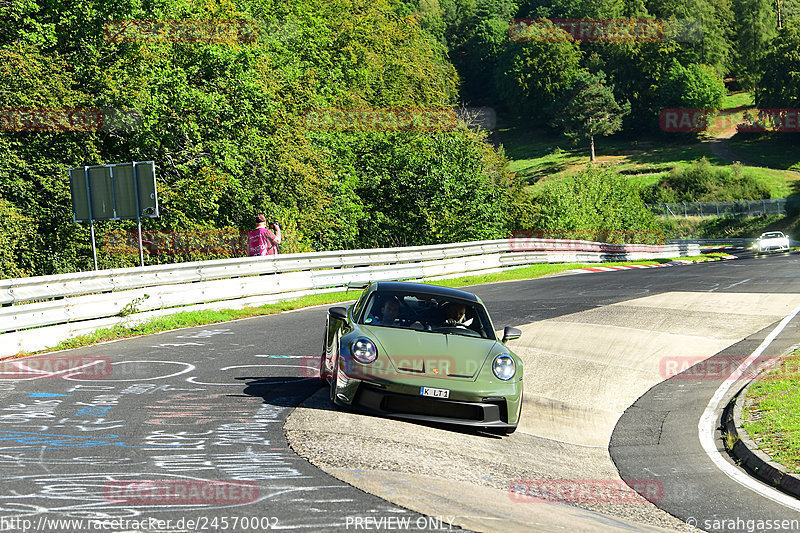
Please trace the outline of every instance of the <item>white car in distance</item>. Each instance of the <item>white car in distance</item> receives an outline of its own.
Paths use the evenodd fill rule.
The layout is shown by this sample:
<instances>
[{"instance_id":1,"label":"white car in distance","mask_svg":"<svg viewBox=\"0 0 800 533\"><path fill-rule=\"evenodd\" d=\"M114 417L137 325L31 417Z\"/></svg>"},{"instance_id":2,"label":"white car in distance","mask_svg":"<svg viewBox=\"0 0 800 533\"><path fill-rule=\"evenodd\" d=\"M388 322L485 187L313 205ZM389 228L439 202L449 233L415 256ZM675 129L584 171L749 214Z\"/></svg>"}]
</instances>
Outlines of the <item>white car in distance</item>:
<instances>
[{"instance_id":1,"label":"white car in distance","mask_svg":"<svg viewBox=\"0 0 800 533\"><path fill-rule=\"evenodd\" d=\"M783 233L779 231L764 232L754 243L753 247L756 254L775 252L782 252L789 251L790 247L789 238Z\"/></svg>"}]
</instances>

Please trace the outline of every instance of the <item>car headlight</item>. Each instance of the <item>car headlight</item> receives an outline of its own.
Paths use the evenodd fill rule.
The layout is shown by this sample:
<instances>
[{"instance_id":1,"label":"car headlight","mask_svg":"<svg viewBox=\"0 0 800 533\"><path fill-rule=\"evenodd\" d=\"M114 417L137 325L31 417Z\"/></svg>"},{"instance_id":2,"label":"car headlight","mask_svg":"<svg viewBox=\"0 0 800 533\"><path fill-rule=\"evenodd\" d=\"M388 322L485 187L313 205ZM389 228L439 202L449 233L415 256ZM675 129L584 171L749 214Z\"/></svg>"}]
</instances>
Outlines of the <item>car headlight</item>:
<instances>
[{"instance_id":1,"label":"car headlight","mask_svg":"<svg viewBox=\"0 0 800 533\"><path fill-rule=\"evenodd\" d=\"M378 353L375 344L367 338L358 338L353 342L352 349L353 357L359 362L365 364L373 363L377 357Z\"/></svg>"},{"instance_id":2,"label":"car headlight","mask_svg":"<svg viewBox=\"0 0 800 533\"><path fill-rule=\"evenodd\" d=\"M492 367L493 372L496 377L504 381L511 379L515 373L515 363L513 358L508 354L502 353L495 357Z\"/></svg>"}]
</instances>

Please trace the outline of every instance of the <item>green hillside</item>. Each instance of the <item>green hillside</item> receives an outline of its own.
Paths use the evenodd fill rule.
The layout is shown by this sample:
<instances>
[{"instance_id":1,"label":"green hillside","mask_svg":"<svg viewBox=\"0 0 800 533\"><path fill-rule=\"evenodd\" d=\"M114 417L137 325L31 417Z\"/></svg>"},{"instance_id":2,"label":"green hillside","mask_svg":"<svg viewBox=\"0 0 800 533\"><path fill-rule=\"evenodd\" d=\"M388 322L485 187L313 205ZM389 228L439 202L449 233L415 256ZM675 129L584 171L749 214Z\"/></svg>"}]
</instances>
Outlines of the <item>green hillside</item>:
<instances>
[{"instance_id":1,"label":"green hillside","mask_svg":"<svg viewBox=\"0 0 800 533\"><path fill-rule=\"evenodd\" d=\"M0 210L0 278L92 269L89 227L72 221L67 168L147 159L156 161L161 217L144 221L144 230L196 245L146 257L148 264L243 255L238 236L251 229L259 212L284 225L283 252L424 244L505 237L514 229L561 227L576 220L616 228L629 224L658 224L643 213L626 215L600 204L561 219L553 199L566 191L603 197L594 187L536 189L564 177L608 183L631 182L624 190L633 196L706 156L714 167L730 166L705 148L703 134L661 132L658 113L667 108L800 107L799 0L710 2L706 0L584 1L540 0L299 0L291 2L264 0L122 0L62 3L51 0L16 0L0 3ZM793 170L799 165L796 134L736 135L729 145L755 163L778 169L746 168L745 174L776 194L795 191ZM138 265L138 253L124 242L134 221L96 223L101 268ZM595 18L595 30L633 26L646 19L656 38L572 38L562 20ZM102 128L37 127L30 110L49 112L92 108L104 112ZM463 106L489 108L499 119L493 135L462 120ZM547 16L552 38L542 40L529 32ZM614 164L612 169L587 165L593 142L599 162ZM624 204L640 207L641 197Z\"/></svg>"}]
</instances>

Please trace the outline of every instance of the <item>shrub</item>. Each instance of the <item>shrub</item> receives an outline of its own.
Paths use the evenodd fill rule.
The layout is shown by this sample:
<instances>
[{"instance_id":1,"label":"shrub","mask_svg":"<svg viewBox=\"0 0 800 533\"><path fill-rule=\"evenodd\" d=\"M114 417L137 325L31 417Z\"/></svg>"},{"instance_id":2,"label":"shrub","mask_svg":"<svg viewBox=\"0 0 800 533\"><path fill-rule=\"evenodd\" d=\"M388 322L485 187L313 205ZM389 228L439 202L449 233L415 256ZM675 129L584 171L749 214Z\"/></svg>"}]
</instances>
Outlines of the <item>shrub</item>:
<instances>
[{"instance_id":1,"label":"shrub","mask_svg":"<svg viewBox=\"0 0 800 533\"><path fill-rule=\"evenodd\" d=\"M677 167L673 169L669 175L658 183L647 188L643 191L642 196L647 203L699 202L749 200L770 198L770 192L768 187L744 172L741 165L735 163L729 167L715 167L703 158L683 168Z\"/></svg>"},{"instance_id":2,"label":"shrub","mask_svg":"<svg viewBox=\"0 0 800 533\"><path fill-rule=\"evenodd\" d=\"M685 68L675 60L667 73L659 82L658 93L663 107L686 107L700 109L720 109L726 90L723 81L712 68L705 65L692 64Z\"/></svg>"},{"instance_id":3,"label":"shrub","mask_svg":"<svg viewBox=\"0 0 800 533\"><path fill-rule=\"evenodd\" d=\"M588 166L573 178L567 178L544 186L534 198L533 230L584 230L592 232L611 232L620 235L630 235L631 231L644 230L658 233L660 226L655 215L648 209L642 200L639 187L634 183L620 175L619 172L608 166Z\"/></svg>"},{"instance_id":4,"label":"shrub","mask_svg":"<svg viewBox=\"0 0 800 533\"><path fill-rule=\"evenodd\" d=\"M20 267L19 255L30 249L35 232L30 219L24 216L8 201L0 197L0 220L4 221L0 227L0 279L7 278L24 277L28 273Z\"/></svg>"}]
</instances>

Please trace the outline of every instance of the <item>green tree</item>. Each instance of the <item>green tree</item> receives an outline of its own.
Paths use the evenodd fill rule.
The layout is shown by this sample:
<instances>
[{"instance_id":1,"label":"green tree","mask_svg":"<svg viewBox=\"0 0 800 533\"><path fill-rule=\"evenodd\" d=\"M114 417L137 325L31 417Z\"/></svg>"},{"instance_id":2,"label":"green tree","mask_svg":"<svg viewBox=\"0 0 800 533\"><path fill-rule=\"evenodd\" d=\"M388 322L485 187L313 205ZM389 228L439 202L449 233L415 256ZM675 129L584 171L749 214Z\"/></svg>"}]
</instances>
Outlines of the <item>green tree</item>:
<instances>
[{"instance_id":1,"label":"green tree","mask_svg":"<svg viewBox=\"0 0 800 533\"><path fill-rule=\"evenodd\" d=\"M2 255L15 263L2 271L46 274L84 269L92 263L87 226L72 224L67 169L73 166L153 159L157 164L161 218L144 221L145 229L163 231L251 230L253 216L260 211L285 223L285 252L361 246L368 234L378 246L391 244L362 229L369 207L390 204L377 197L368 205L359 194L373 190L372 176L364 160L380 161L388 184L391 169L420 172L435 174L429 167L441 168L445 175L426 178L448 185L423 187L428 204L451 217L438 219L433 207L425 222L432 235L409 230L402 233L409 243L503 231L507 187L502 164L487 163L498 156L484 138L460 133L374 134L386 140L366 145L350 141L359 135L341 131L321 134L307 124L303 113L313 108L452 107L457 101L458 77L441 42L433 38L416 13L393 1L314 0L280 3L263 0L180 0L64 3L53 0L27 0L23 2L0 2L0 87L0 107L89 107L135 109L136 118L132 127L104 129L98 132L1 132L0 137L0 195L6 203L3 212L31 218L0 246L18 246L19 252ZM254 43L154 42L115 42L104 37L104 23L115 19L212 20L243 20L259 25L258 39ZM111 231L130 229L130 221L96 224L99 242ZM389 224L408 229L406 211L384 211ZM104 267L131 264L128 256L101 253ZM473 198L459 189L461 177L481 194ZM453 195L461 199L457 216L445 205ZM411 156L416 148L425 149L424 165ZM148 262L174 261L174 257L152 256ZM353 161L354 172L344 167L341 161ZM431 1L426 9L432 14L439 13ZM393 194L388 186L377 191ZM30 230L29 238L17 236Z\"/></svg>"},{"instance_id":2,"label":"green tree","mask_svg":"<svg viewBox=\"0 0 800 533\"><path fill-rule=\"evenodd\" d=\"M698 25L699 32L691 32L689 36L678 37L681 52L688 55L687 59L679 58L682 64L700 63L712 66L719 75L724 75L729 69L733 62L734 53L731 38L734 22L741 23L735 16L730 0L648 0L645 4L650 14L655 17L673 23Z\"/></svg>"},{"instance_id":3,"label":"green tree","mask_svg":"<svg viewBox=\"0 0 800 533\"><path fill-rule=\"evenodd\" d=\"M689 56L676 41L667 40L652 42L631 42L615 43L604 50L604 54L594 67L605 71L620 97L631 101L631 113L624 120L623 126L626 131L650 131L657 126L657 119L662 108L657 92L660 80L668 70L674 59Z\"/></svg>"},{"instance_id":4,"label":"green tree","mask_svg":"<svg viewBox=\"0 0 800 533\"><path fill-rule=\"evenodd\" d=\"M507 206L511 198L519 198L520 184L512 182L505 168L507 161L487 144L475 142L486 135L461 128L455 131L438 133L397 132L390 134L367 132L342 136L320 135L317 142L337 154L335 173L352 176L356 185L355 193L361 202L360 217L353 226L359 231L355 244L360 247L397 246L451 242L480 239L502 238L507 235Z\"/></svg>"},{"instance_id":5,"label":"green tree","mask_svg":"<svg viewBox=\"0 0 800 533\"><path fill-rule=\"evenodd\" d=\"M763 60L769 48L769 44L776 35L778 26L775 14L773 11L775 2L771 0L734 0L733 7L737 22L734 40L736 59L734 71L742 87L749 89L753 89L764 70Z\"/></svg>"},{"instance_id":6,"label":"green tree","mask_svg":"<svg viewBox=\"0 0 800 533\"><path fill-rule=\"evenodd\" d=\"M781 29L770 50L763 59L764 73L759 80L755 95L755 102L758 107L766 108L773 107L800 107L800 25L789 25Z\"/></svg>"},{"instance_id":7,"label":"green tree","mask_svg":"<svg viewBox=\"0 0 800 533\"><path fill-rule=\"evenodd\" d=\"M553 108L555 116L551 121L551 125L561 129L565 135L575 142L585 140L590 141L590 160L595 162L595 143L594 139L596 135L606 136L621 130L623 117L630 112L630 103L626 101L620 106L615 99L612 85L606 85L605 75L602 71L596 74L592 74L584 71L577 75L573 81L569 84Z\"/></svg>"},{"instance_id":8,"label":"green tree","mask_svg":"<svg viewBox=\"0 0 800 533\"><path fill-rule=\"evenodd\" d=\"M35 233L31 218L23 216L12 203L0 197L0 220L4 221L0 227L0 279L8 278L23 277L29 273L19 265L24 264L24 255L31 250Z\"/></svg>"},{"instance_id":9,"label":"green tree","mask_svg":"<svg viewBox=\"0 0 800 533\"><path fill-rule=\"evenodd\" d=\"M497 104L498 92L495 76L501 54L509 44L509 22L514 16L517 7L513 2L505 0L481 0L470 10L466 5L461 8L466 12L452 24L449 36L450 57L461 78L461 100L468 103L490 105Z\"/></svg>"},{"instance_id":10,"label":"green tree","mask_svg":"<svg viewBox=\"0 0 800 533\"><path fill-rule=\"evenodd\" d=\"M778 22L778 27L779 29L786 25L796 24L800 23L800 0L781 0L776 2L776 11L775 15Z\"/></svg>"},{"instance_id":11,"label":"green tree","mask_svg":"<svg viewBox=\"0 0 800 533\"><path fill-rule=\"evenodd\" d=\"M580 71L581 51L576 43L567 40L558 42L516 42L509 45L500 56L496 73L500 99L509 109L533 120L543 120L547 109L558 97L564 89Z\"/></svg>"},{"instance_id":12,"label":"green tree","mask_svg":"<svg viewBox=\"0 0 800 533\"><path fill-rule=\"evenodd\" d=\"M685 67L673 59L673 63L665 75L660 79L658 88L659 100L663 107L667 108L676 107L686 107L698 109L720 109L726 90L723 81L714 70L705 65L693 64Z\"/></svg>"},{"instance_id":13,"label":"green tree","mask_svg":"<svg viewBox=\"0 0 800 533\"><path fill-rule=\"evenodd\" d=\"M529 0L521 2L520 11L524 17L567 18L612 18L626 16L629 2L622 0Z\"/></svg>"}]
</instances>

